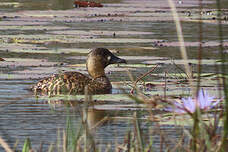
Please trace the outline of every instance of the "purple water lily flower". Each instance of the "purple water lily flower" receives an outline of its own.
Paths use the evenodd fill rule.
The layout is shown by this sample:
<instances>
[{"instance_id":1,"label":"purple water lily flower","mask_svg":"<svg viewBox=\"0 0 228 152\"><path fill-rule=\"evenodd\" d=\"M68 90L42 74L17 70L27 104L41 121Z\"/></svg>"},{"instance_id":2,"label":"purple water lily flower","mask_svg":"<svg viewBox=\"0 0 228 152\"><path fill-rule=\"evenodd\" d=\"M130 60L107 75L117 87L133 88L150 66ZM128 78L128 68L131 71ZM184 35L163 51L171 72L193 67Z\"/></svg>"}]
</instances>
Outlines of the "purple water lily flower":
<instances>
[{"instance_id":1,"label":"purple water lily flower","mask_svg":"<svg viewBox=\"0 0 228 152\"><path fill-rule=\"evenodd\" d=\"M170 107L166 109L167 111L179 113L180 114L190 112L188 113L193 113L195 112L197 107L199 107L200 110L207 110L212 108L217 105L220 101L221 100L216 100L218 101L214 102L215 100L214 97L210 96L209 95L207 92L202 89L199 92L197 99L194 99L190 97L186 98L182 98L181 101L183 102L176 102L178 101L173 102L173 107Z\"/></svg>"}]
</instances>

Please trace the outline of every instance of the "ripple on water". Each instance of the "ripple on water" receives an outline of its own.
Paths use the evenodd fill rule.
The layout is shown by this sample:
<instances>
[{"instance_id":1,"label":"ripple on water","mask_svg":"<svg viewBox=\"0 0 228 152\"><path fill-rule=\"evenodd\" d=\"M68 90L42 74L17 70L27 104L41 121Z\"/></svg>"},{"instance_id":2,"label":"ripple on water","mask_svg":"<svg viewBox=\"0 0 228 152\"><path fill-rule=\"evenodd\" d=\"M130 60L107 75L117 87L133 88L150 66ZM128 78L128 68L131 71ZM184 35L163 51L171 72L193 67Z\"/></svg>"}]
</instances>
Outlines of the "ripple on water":
<instances>
[{"instance_id":1,"label":"ripple on water","mask_svg":"<svg viewBox=\"0 0 228 152\"><path fill-rule=\"evenodd\" d=\"M72 118L73 124L76 128L80 126L81 119L80 112L79 114L80 109L70 109L71 113L67 112L67 111L64 105L60 106L52 106L39 102L34 98L33 93L26 90L36 81L30 80L0 80L0 99L1 103L5 103L6 104L0 107L0 129L5 131L0 133L0 135L12 146L19 139L19 143L18 147L21 148L25 139L28 137L30 138L33 146L33 148L38 148L41 141L45 144L43 146L46 150L51 143L56 143L58 129L63 130L66 126L66 118ZM107 116L115 119L113 121L109 121L96 129L94 136L97 142L99 142L98 146L100 146L105 149L107 144L111 144L113 149L116 143L122 143L127 132L129 128L133 129L133 127L131 119L125 119L128 117L130 118L132 115L132 111L124 111L120 112L114 111L110 111L106 110L105 112L102 111L98 113L99 110L89 111L88 118L89 122L93 123ZM160 139L158 134L150 134L146 133L146 137L148 140L150 135L157 141L161 140ZM147 123L143 122L142 127L145 132L149 132L149 128ZM168 134L173 132L169 131L168 130ZM173 135L177 138L177 135ZM156 143L159 145L159 142ZM9 95L7 96L7 92Z\"/></svg>"},{"instance_id":2,"label":"ripple on water","mask_svg":"<svg viewBox=\"0 0 228 152\"><path fill-rule=\"evenodd\" d=\"M36 103L36 99L34 98L32 93L25 89L29 88L34 81L30 80L0 80L0 113L0 129L4 131L0 133L0 135L12 146L18 138L19 142L19 146L21 149L22 144L27 137L30 137L34 145L39 145L40 141L48 142L43 146L48 146L52 142L56 141L56 132L57 128L63 128L65 125L65 119L66 115L60 110L59 112L51 111L49 105L40 103Z\"/></svg>"}]
</instances>

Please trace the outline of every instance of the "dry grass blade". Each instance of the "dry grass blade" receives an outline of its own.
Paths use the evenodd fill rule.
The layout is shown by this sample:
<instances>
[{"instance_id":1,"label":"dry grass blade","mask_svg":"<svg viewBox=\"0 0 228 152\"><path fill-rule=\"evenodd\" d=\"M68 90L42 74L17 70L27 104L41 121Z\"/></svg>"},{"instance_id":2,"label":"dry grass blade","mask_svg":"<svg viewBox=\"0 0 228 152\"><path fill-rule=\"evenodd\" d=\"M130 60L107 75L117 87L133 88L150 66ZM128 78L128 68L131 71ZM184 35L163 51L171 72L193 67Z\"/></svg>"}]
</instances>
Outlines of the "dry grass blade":
<instances>
[{"instance_id":1,"label":"dry grass blade","mask_svg":"<svg viewBox=\"0 0 228 152\"><path fill-rule=\"evenodd\" d=\"M17 146L19 142L19 140L17 139L13 147L13 151L16 151ZM41 152L41 151L40 150L40 152Z\"/></svg>"},{"instance_id":2,"label":"dry grass blade","mask_svg":"<svg viewBox=\"0 0 228 152\"><path fill-rule=\"evenodd\" d=\"M144 151L144 145L142 137L142 131L140 127L140 122L139 124L138 116L137 112L134 112L134 121L133 119L134 123L134 129L136 137L137 141L136 139L137 143L137 151L139 152Z\"/></svg>"},{"instance_id":3,"label":"dry grass blade","mask_svg":"<svg viewBox=\"0 0 228 152\"><path fill-rule=\"evenodd\" d=\"M53 151L54 147L53 144L51 144L48 149L48 152L53 152L54 150Z\"/></svg>"},{"instance_id":4,"label":"dry grass blade","mask_svg":"<svg viewBox=\"0 0 228 152\"><path fill-rule=\"evenodd\" d=\"M3 140L0 136L0 143L2 147L3 147L6 152L13 152L13 151L9 146L4 140L4 138Z\"/></svg>"},{"instance_id":5,"label":"dry grass blade","mask_svg":"<svg viewBox=\"0 0 228 152\"><path fill-rule=\"evenodd\" d=\"M135 90L137 82L152 72L157 68L158 64L149 71L145 73L141 76L137 78L137 80L132 84L134 84L132 89L131 89L130 93L133 94L134 89Z\"/></svg>"},{"instance_id":6,"label":"dry grass blade","mask_svg":"<svg viewBox=\"0 0 228 152\"><path fill-rule=\"evenodd\" d=\"M128 131L127 140L127 152L130 152L131 144L131 133L132 132Z\"/></svg>"},{"instance_id":7,"label":"dry grass blade","mask_svg":"<svg viewBox=\"0 0 228 152\"><path fill-rule=\"evenodd\" d=\"M95 124L93 124L95 125L91 127L90 130L95 129L101 125L111 119L107 116L105 117L99 121Z\"/></svg>"},{"instance_id":8,"label":"dry grass blade","mask_svg":"<svg viewBox=\"0 0 228 152\"><path fill-rule=\"evenodd\" d=\"M67 136L65 131L63 129L63 152L67 152Z\"/></svg>"},{"instance_id":9,"label":"dry grass blade","mask_svg":"<svg viewBox=\"0 0 228 152\"><path fill-rule=\"evenodd\" d=\"M187 74L189 77L189 84L193 92L193 94L196 94L196 91L193 86L191 70L190 69L188 62L187 52L185 47L183 35L181 26L179 17L174 3L172 0L168 0L169 5L171 9L174 21L175 21L177 33L178 39L180 43L180 50L182 58L184 61L185 70Z\"/></svg>"}]
</instances>

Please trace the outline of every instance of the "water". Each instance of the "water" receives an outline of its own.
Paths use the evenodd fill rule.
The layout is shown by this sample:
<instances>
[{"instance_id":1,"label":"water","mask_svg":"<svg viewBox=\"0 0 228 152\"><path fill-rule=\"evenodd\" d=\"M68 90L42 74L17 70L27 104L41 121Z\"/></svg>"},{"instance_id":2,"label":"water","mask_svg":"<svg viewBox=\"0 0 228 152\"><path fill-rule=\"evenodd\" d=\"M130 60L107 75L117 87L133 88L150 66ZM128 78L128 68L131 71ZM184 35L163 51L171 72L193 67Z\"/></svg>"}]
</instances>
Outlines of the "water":
<instances>
[{"instance_id":1,"label":"water","mask_svg":"<svg viewBox=\"0 0 228 152\"><path fill-rule=\"evenodd\" d=\"M119 56L123 56L128 60L129 68L123 65L111 67L106 70L110 79L114 83L129 82L130 80L127 70L131 72L134 79L151 69L153 65L160 63L160 66L150 75L144 79L144 81L159 84L147 94L153 93L163 95L164 91L164 71L169 71L170 74L177 73L173 65L170 65L170 60L175 58L174 62L179 62L180 55L179 48L176 44L177 40L175 26L172 20L172 16L168 13L167 4L158 0L156 1L144 1L149 4L145 6L136 1L111 1L105 3L105 7L100 9L94 8L89 8L73 9L71 0L67 1L51 1L21 1L15 4L5 6L1 5L0 17L2 17L0 23L0 57L7 60L0 63L0 134L12 148L17 140L19 140L18 149L21 149L26 138L30 138L32 143L33 148L37 149L42 141L44 149L57 142L58 136L58 130L63 131L66 127L67 118L71 118L77 128L81 122L82 117L81 104L68 108L63 104L48 104L49 98L42 99L36 98L29 88L33 85L40 79L53 73L57 73L63 70L67 71L74 70L86 73L85 62L86 55L91 48L98 47L106 47L110 49ZM105 149L108 143L114 149L116 142L122 144L129 128L133 130L132 120L133 110L126 105L133 105L133 100L124 100L121 95L115 102L107 100L104 105L109 107L101 106L90 107L88 115L89 124L93 124L107 116L115 120L109 121L97 128L93 135L98 145ZM215 72L214 63L219 58L217 40L218 42L217 29L217 24L211 23L203 23L204 31L204 41L209 42L210 45L204 47L203 58L206 59L202 71L206 73L210 73ZM185 13L180 13L181 18L185 21L182 23L189 59L197 59L198 43L198 23L186 19ZM160 133L155 122L142 121L142 127L145 135L145 139L153 138L155 150L160 148ZM167 138L167 142L174 139L178 140L182 132L182 128L170 125L161 125L160 128L164 133ZM167 93L188 94L189 92L187 85L178 85L174 83L168 85ZM203 80L203 85L208 89L210 93L216 94L219 88L214 87L218 83L210 78ZM196 8L196 5L185 3L178 8L183 12L190 7ZM146 110L139 110L142 115L140 118L145 118L149 115ZM113 93L120 96L123 92L115 86ZM224 33L228 33L227 22L225 21L223 27ZM122 83L128 93L131 89ZM113 110L114 105L118 105L120 107ZM166 11L163 13L155 13L160 10ZM224 34L224 39L227 40L228 36ZM170 79L173 83L176 77ZM167 6L162 9L160 5ZM196 64L194 64L194 69L196 72ZM158 110L154 113L162 113ZM115 38L113 32L117 33ZM207 5L208 8L213 5ZM194 15L198 14L193 11Z\"/></svg>"},{"instance_id":2,"label":"water","mask_svg":"<svg viewBox=\"0 0 228 152\"><path fill-rule=\"evenodd\" d=\"M19 141L18 149L21 149L23 143L26 138L30 138L34 149L38 149L42 141L44 149L48 149L51 144L55 144L58 137L58 130L62 131L66 126L67 122L66 118L71 118L73 121L73 126L80 127L77 125L81 124L81 108L75 107L69 109L61 105L51 105L40 102L39 103L30 91L24 89L29 88L34 81L28 80L1 80L0 82L1 86L0 93L1 94L0 99L1 103L0 112L1 118L0 116L1 135L11 146L18 141ZM126 111L122 112L114 111L95 110L91 109L88 113L88 122L89 126L95 124L101 120L106 116L113 117L121 117L119 119L108 121L101 126L97 128L95 134L93 134L96 141L98 143L97 146L103 149L106 149L108 144L112 145L112 149L117 143L121 144L122 143L127 132L131 128L133 130L132 121L125 118L132 116L132 111ZM149 130L148 126L152 127L152 124L143 123L142 127L145 133L148 135ZM153 134L155 141L159 140L159 134L155 133L157 134ZM163 129L166 130L169 135L173 136L172 131L168 129ZM69 110L71 111L69 114Z\"/></svg>"}]
</instances>

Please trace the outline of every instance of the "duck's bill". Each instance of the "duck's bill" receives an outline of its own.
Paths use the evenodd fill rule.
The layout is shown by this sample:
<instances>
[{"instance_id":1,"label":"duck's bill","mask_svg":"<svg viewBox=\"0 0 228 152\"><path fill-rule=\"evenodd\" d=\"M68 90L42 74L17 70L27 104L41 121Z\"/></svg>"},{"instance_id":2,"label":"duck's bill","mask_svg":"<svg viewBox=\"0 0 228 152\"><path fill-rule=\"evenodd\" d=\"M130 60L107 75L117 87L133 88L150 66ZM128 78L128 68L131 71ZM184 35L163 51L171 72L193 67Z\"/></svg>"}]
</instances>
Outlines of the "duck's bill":
<instances>
[{"instance_id":1,"label":"duck's bill","mask_svg":"<svg viewBox=\"0 0 228 152\"><path fill-rule=\"evenodd\" d=\"M127 63L125 59L122 59L113 55L111 58L109 63L112 64L125 63Z\"/></svg>"}]
</instances>

